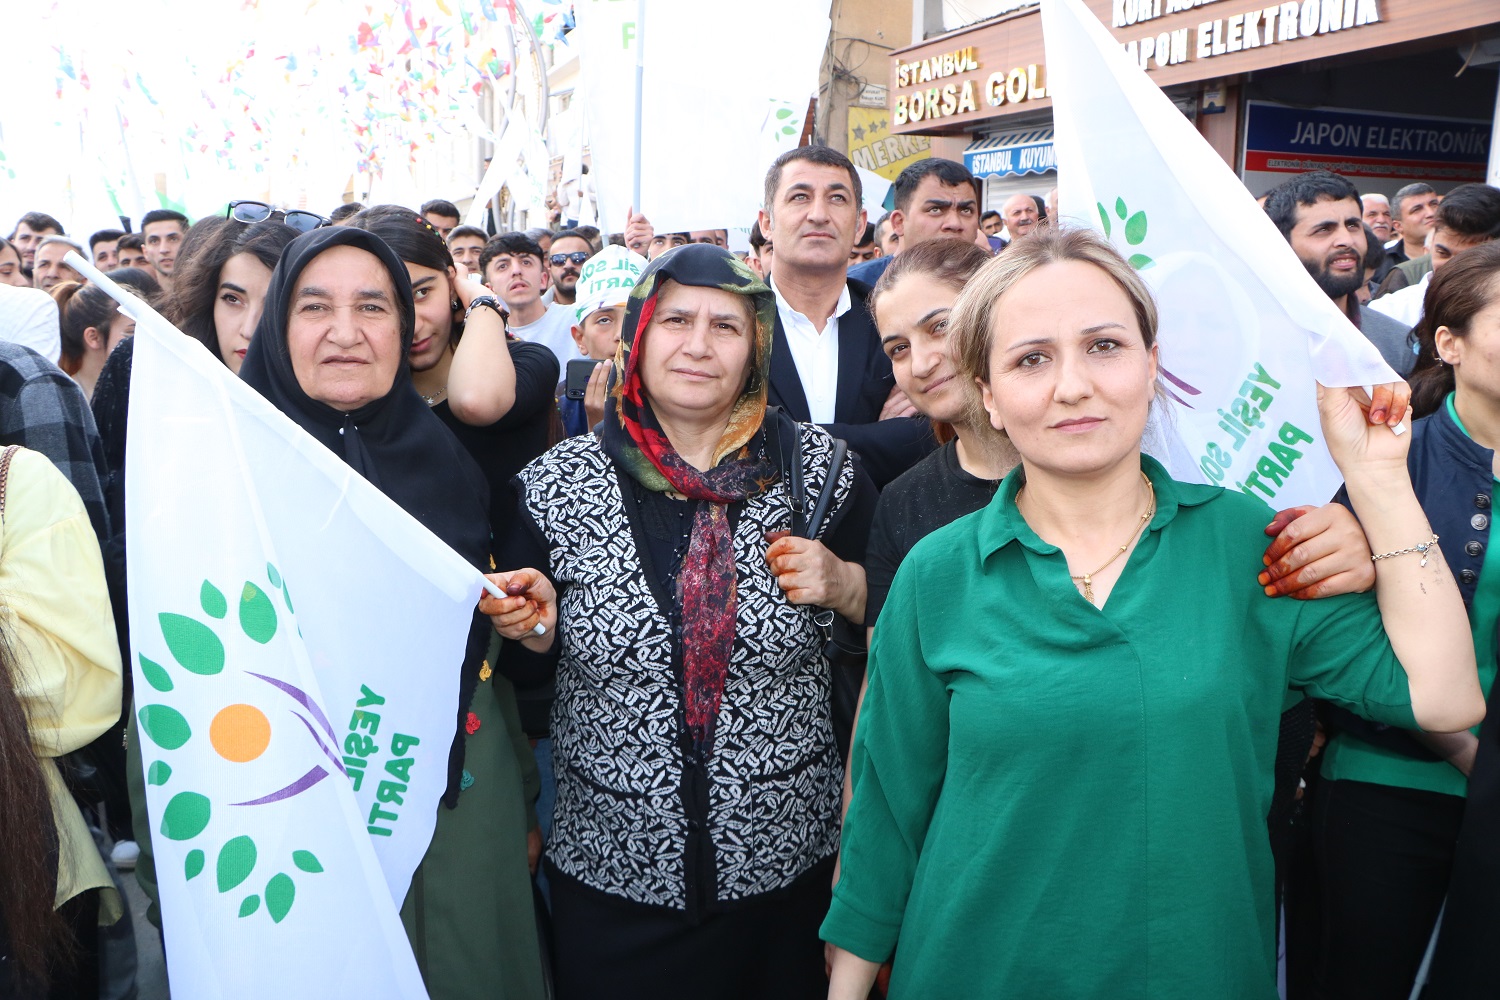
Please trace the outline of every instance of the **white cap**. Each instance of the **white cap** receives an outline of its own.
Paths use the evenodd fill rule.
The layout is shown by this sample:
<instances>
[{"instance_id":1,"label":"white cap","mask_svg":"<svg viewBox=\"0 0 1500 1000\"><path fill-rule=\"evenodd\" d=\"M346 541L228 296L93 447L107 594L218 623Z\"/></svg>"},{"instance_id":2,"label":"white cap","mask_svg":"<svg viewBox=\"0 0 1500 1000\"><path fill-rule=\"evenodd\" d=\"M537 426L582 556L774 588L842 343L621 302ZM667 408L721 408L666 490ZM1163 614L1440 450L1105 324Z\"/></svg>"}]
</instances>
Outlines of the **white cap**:
<instances>
[{"instance_id":1,"label":"white cap","mask_svg":"<svg viewBox=\"0 0 1500 1000\"><path fill-rule=\"evenodd\" d=\"M621 246L610 245L586 261L580 273L575 290L575 325L581 325L588 316L597 311L625 304L641 274L648 265L646 258Z\"/></svg>"}]
</instances>

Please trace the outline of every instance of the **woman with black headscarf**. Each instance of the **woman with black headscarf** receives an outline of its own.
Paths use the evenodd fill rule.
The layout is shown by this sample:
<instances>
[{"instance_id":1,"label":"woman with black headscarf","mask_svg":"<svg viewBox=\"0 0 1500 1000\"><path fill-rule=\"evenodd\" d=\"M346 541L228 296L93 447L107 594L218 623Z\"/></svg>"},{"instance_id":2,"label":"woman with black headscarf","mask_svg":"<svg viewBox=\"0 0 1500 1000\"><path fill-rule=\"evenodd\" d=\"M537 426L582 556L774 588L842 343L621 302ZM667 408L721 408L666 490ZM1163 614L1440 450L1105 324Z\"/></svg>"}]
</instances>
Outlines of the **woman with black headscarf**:
<instances>
[{"instance_id":1,"label":"woman with black headscarf","mask_svg":"<svg viewBox=\"0 0 1500 1000\"><path fill-rule=\"evenodd\" d=\"M864 605L863 549L875 496L873 486L820 427L796 424L765 404L775 305L773 292L731 254L711 245L688 245L662 255L644 272L629 301L617 365L622 373L599 432L562 442L516 477L516 522L497 555L504 567L528 567L490 577L515 597L481 602L509 643L502 655L514 664L556 668L557 694L552 723L558 799L546 861L551 885L558 998L649 997L684 991L717 998L802 998L827 993L817 927L827 906L838 835L842 770L830 718L830 677L819 605L859 622ZM799 477L810 507L832 498L812 540L788 536Z\"/></svg>"},{"instance_id":2,"label":"woman with black headscarf","mask_svg":"<svg viewBox=\"0 0 1500 1000\"><path fill-rule=\"evenodd\" d=\"M476 465L413 389L405 359L415 330L413 298L405 264L376 236L360 230L337 226L302 235L288 247L272 277L263 314L240 373L243 379L476 567L490 568L486 484ZM521 753L529 759L508 685L500 693L491 681L492 643L485 620L477 615L461 670L461 693L448 780L431 846L413 877L401 915L432 998L531 998L545 995L526 854L527 806L520 769Z\"/></svg>"}]
</instances>

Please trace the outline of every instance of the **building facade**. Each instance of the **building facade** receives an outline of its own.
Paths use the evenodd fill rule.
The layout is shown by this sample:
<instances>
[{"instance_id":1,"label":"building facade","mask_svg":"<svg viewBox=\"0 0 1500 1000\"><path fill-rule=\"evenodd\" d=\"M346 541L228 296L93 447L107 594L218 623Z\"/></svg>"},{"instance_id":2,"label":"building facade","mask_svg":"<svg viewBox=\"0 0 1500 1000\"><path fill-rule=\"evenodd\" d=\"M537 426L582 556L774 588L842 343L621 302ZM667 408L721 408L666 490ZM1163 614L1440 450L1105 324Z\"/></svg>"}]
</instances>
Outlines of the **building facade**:
<instances>
[{"instance_id":1,"label":"building facade","mask_svg":"<svg viewBox=\"0 0 1500 1000\"><path fill-rule=\"evenodd\" d=\"M1491 0L1297 0L1278 4L1259 0L1086 0L1086 4L1258 196L1292 173L1322 167L1346 174L1363 191L1391 192L1418 179L1444 190L1463 182L1484 180L1491 161L1500 67L1500 5ZM930 137L933 154L962 160L984 181L986 207L996 207L1014 191L1042 194L1056 182L1051 144L1051 107L1039 9L1024 0L993 0L1002 10L987 19L924 39L890 56L891 132ZM952 12L943 0L917 0L913 28L952 27Z\"/></svg>"}]
</instances>

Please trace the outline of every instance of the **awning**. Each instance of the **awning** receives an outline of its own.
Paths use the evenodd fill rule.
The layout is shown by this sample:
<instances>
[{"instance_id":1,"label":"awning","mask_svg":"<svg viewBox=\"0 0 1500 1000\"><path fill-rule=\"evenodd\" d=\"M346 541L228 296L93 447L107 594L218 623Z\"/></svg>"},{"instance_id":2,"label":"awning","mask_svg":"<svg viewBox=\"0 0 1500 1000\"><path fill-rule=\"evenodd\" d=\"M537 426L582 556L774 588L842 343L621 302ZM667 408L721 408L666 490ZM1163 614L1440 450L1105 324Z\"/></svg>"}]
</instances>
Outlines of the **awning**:
<instances>
[{"instance_id":1,"label":"awning","mask_svg":"<svg viewBox=\"0 0 1500 1000\"><path fill-rule=\"evenodd\" d=\"M970 144L963 153L965 166L977 177L997 177L1045 173L1056 169L1053 141L1054 129L1049 126L991 135Z\"/></svg>"}]
</instances>

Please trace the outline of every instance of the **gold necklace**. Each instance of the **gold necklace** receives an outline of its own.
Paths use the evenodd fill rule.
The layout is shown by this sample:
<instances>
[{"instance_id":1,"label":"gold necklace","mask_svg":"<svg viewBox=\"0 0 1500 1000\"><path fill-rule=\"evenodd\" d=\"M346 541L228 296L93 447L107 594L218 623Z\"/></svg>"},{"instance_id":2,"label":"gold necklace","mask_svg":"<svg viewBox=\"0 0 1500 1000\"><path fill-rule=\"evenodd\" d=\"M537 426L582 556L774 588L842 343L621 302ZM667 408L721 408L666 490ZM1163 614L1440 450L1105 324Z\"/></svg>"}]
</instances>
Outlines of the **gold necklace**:
<instances>
[{"instance_id":1,"label":"gold necklace","mask_svg":"<svg viewBox=\"0 0 1500 1000\"><path fill-rule=\"evenodd\" d=\"M1124 553L1128 550L1140 534L1155 512L1154 487L1147 475L1142 471L1141 476L1147 487L1149 495L1147 509L1141 516L1138 524L1127 541L1118 548L1106 562L1093 571L1079 575L1070 575L1070 580L1083 583L1083 595L1086 601L1093 605L1092 577L1105 570ZM1019 509L1020 493L1024 491L1024 486L1017 494L1017 504Z\"/></svg>"},{"instance_id":2,"label":"gold necklace","mask_svg":"<svg viewBox=\"0 0 1500 1000\"><path fill-rule=\"evenodd\" d=\"M430 395L423 393L419 393L429 407L435 406L439 402L446 396L447 389L446 384Z\"/></svg>"}]
</instances>

